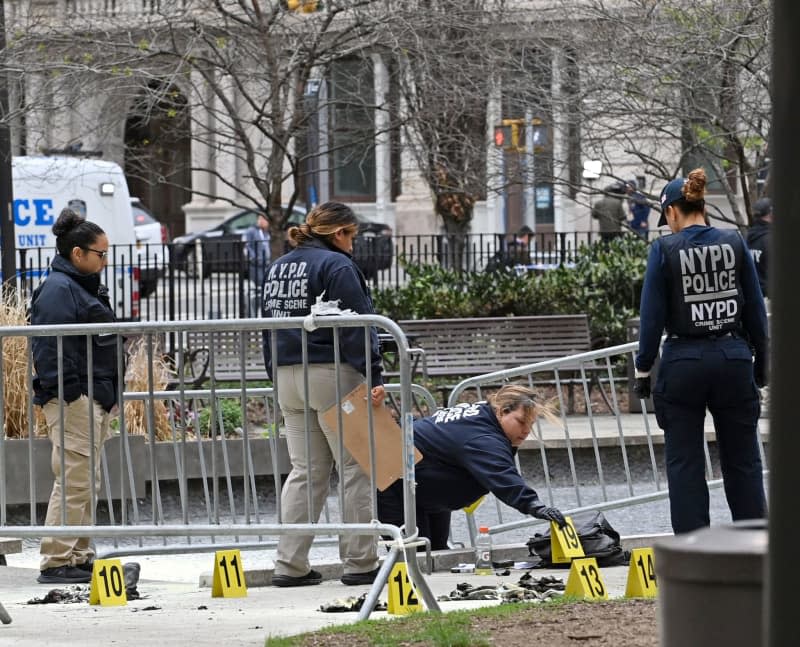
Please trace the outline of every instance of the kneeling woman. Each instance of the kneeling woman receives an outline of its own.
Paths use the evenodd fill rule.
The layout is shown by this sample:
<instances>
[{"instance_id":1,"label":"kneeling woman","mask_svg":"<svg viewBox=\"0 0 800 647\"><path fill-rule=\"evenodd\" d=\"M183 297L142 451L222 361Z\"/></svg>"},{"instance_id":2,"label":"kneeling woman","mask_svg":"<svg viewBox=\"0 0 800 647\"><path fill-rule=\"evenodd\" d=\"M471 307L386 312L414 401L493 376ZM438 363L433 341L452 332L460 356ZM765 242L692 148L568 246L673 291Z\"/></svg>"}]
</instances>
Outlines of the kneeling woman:
<instances>
[{"instance_id":1,"label":"kneeling woman","mask_svg":"<svg viewBox=\"0 0 800 647\"><path fill-rule=\"evenodd\" d=\"M432 550L446 549L451 512L469 505L490 491L500 500L524 514L564 524L564 517L558 509L546 506L518 472L514 460L517 449L527 437L538 414L551 415L542 406L535 403L533 391L522 385L503 386L488 402L458 405L414 422L414 444L424 457L416 466L416 506L419 535L430 539ZM378 495L379 518L381 522L402 526L404 522L403 481L399 480Z\"/></svg>"}]
</instances>

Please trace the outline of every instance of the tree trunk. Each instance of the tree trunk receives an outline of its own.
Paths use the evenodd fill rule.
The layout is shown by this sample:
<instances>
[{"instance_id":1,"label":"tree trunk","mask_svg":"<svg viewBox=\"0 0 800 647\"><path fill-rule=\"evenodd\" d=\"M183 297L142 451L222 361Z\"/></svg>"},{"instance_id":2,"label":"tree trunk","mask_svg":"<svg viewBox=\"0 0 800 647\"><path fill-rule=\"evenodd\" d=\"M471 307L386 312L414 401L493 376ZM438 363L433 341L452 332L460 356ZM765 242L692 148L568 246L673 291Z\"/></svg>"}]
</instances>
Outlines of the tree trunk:
<instances>
[{"instance_id":1,"label":"tree trunk","mask_svg":"<svg viewBox=\"0 0 800 647\"><path fill-rule=\"evenodd\" d=\"M442 217L444 233L440 255L440 262L443 267L459 271L467 269L469 261L466 241L466 237L469 232L473 213L474 199L464 194L452 194L440 194L436 200L436 212Z\"/></svg>"}]
</instances>

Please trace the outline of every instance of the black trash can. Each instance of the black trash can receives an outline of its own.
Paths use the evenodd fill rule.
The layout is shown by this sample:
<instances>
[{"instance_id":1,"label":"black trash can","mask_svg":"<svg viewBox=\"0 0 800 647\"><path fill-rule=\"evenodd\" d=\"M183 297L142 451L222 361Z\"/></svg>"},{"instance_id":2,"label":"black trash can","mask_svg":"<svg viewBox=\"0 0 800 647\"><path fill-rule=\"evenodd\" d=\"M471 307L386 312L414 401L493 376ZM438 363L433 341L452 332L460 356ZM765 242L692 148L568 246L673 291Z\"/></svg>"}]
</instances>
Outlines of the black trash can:
<instances>
[{"instance_id":1,"label":"black trash can","mask_svg":"<svg viewBox=\"0 0 800 647\"><path fill-rule=\"evenodd\" d=\"M703 529L657 541L654 546L657 580L661 647L706 647L713 645L728 647L750 647L762 645L764 568L768 545L767 526L765 520L754 520Z\"/></svg>"},{"instance_id":2,"label":"black trash can","mask_svg":"<svg viewBox=\"0 0 800 647\"><path fill-rule=\"evenodd\" d=\"M635 369L633 359L628 364L627 374L628 380L629 413L639 413L642 411L640 399L636 395L633 390L635 379ZM626 321L627 341L637 341L639 338L639 328L640 322L639 318L633 318ZM659 358L657 357L651 370L651 386L654 387L659 363ZM649 398L645 401L647 410L650 414L654 412L653 398Z\"/></svg>"}]
</instances>

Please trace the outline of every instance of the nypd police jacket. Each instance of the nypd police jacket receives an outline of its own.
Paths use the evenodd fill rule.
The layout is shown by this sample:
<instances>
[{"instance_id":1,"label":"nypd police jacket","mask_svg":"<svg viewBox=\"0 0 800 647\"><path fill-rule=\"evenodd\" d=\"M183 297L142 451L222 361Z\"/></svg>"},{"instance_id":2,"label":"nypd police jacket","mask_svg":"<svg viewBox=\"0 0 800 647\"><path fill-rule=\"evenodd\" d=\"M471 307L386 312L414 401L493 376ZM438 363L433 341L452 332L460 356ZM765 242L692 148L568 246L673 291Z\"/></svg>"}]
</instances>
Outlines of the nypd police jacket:
<instances>
[{"instance_id":1,"label":"nypd police jacket","mask_svg":"<svg viewBox=\"0 0 800 647\"><path fill-rule=\"evenodd\" d=\"M535 490L528 486L515 467L514 456L516 451L503 431L491 405L487 403L462 405L438 411L435 415L414 421L414 443L424 457L416 466L417 500L423 508L432 512L457 510L474 502L481 496L491 492L500 500L524 514L530 514L542 504Z\"/></svg>"},{"instance_id":2,"label":"nypd police jacket","mask_svg":"<svg viewBox=\"0 0 800 647\"><path fill-rule=\"evenodd\" d=\"M340 309L350 309L359 314L374 314L373 306L363 274L348 254L327 246L320 240L314 240L299 246L270 265L263 291L263 315L269 317L302 317L307 315L319 295L327 301L338 300ZM382 385L382 368L376 329L370 329L371 349L369 357L365 357L363 328L342 328L339 333L341 358L365 377L370 370L373 385ZM277 330L277 358L272 357L269 331L264 331L263 349L267 373L273 377L273 367L302 364L302 331L298 329ZM309 364L334 363L333 329L321 328L307 334Z\"/></svg>"}]
</instances>

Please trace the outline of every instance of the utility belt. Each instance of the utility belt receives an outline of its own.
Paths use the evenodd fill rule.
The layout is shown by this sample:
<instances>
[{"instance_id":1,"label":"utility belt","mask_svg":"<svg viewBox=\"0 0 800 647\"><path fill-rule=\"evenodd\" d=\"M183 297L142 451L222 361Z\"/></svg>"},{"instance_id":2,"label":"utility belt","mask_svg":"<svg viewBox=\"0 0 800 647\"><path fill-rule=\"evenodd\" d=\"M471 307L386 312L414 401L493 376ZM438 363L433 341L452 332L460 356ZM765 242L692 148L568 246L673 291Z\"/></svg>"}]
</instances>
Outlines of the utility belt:
<instances>
[{"instance_id":1,"label":"utility belt","mask_svg":"<svg viewBox=\"0 0 800 647\"><path fill-rule=\"evenodd\" d=\"M668 334L666 339L673 340L715 340L741 337L736 331L726 331L719 333L714 333L703 335L692 336L688 335Z\"/></svg>"}]
</instances>

